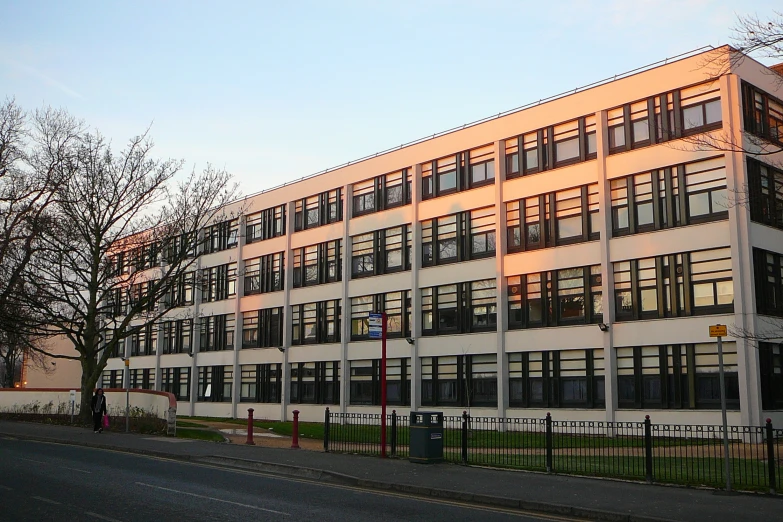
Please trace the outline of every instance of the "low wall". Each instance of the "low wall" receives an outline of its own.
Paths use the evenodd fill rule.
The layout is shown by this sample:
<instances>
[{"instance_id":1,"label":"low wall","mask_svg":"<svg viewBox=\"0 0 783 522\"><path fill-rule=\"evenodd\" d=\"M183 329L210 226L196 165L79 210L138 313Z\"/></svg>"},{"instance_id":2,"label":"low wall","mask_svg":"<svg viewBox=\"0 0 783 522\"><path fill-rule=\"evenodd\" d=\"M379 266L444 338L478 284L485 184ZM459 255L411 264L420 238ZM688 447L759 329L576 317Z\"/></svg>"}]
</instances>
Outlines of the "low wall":
<instances>
[{"instance_id":1,"label":"low wall","mask_svg":"<svg viewBox=\"0 0 783 522\"><path fill-rule=\"evenodd\" d=\"M0 411L8 411L36 404L43 410L47 410L51 413L58 413L58 408L66 408L61 413L70 414L71 389L64 388L48 389L44 388L0 389ZM128 401L130 408L138 408L167 422L167 432L172 435L176 433L176 424L177 402L173 394L159 391L135 389L130 389L128 395ZM105 389L107 408L110 414L117 415L119 411L124 414L126 403L126 389ZM77 389L75 393L74 403L75 414L79 413L81 397L81 392Z\"/></svg>"}]
</instances>

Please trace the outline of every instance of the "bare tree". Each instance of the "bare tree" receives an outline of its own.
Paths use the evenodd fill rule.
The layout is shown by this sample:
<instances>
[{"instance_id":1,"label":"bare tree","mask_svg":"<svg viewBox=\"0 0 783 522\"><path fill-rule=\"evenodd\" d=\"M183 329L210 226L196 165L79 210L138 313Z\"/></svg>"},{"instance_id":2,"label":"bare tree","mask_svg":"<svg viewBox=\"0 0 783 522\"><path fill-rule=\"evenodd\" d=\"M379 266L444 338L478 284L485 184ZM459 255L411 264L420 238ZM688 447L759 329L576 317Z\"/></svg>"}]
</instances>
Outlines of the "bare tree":
<instances>
[{"instance_id":1,"label":"bare tree","mask_svg":"<svg viewBox=\"0 0 783 522\"><path fill-rule=\"evenodd\" d=\"M154 159L152 155L153 145L146 133L132 139L120 153L115 153L107 140L98 133L81 132L73 156L62 165L64 181L55 192L54 218L43 239L43 247L33 256L30 273L34 275L35 292L25 293L31 297L24 305L38 310L45 326L39 333L61 335L71 342L79 356L52 355L61 358L80 360L81 368L81 411L88 416L91 394L110 356L124 354L117 350L126 338L159 320L178 304L169 297L179 292L182 279L194 271L200 228L223 214L225 205L235 198L237 189L226 172L208 166L201 174L191 173L178 182L182 161Z\"/></svg>"},{"instance_id":2,"label":"bare tree","mask_svg":"<svg viewBox=\"0 0 783 522\"><path fill-rule=\"evenodd\" d=\"M17 367L29 347L37 338L37 332L41 330L41 318L37 308L30 307L27 299L20 299L27 292L35 295L37 290L29 284L31 260L44 247L43 236L50 225L57 192L69 174L64 165L68 162L81 127L80 123L63 111L46 108L27 115L13 100L7 100L0 105L0 355L8 384L13 385Z\"/></svg>"}]
</instances>

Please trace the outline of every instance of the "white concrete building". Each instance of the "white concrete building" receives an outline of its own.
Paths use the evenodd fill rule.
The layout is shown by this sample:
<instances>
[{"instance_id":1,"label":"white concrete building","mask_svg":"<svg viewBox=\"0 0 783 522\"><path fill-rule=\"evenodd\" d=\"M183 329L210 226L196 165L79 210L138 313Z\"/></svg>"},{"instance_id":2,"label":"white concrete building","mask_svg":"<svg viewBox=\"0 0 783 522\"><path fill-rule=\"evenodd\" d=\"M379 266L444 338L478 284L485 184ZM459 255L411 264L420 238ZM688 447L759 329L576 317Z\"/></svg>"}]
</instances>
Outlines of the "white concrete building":
<instances>
[{"instance_id":1,"label":"white concrete building","mask_svg":"<svg viewBox=\"0 0 783 522\"><path fill-rule=\"evenodd\" d=\"M708 55L702 52L659 64L245 198L226 210L241 216L207 228L195 278L183 282L179 308L157 327L126 341L132 386L175 392L182 414L241 417L253 406L256 418L289 419L296 408L306 420L321 421L326 405L336 411L378 412L380 342L367 340L366 318L369 311L385 311L389 318L389 405L404 415L412 408L495 417L543 417L549 410L555 419L641 421L649 413L655 422L720 423L716 343L708 335L708 326L720 323L752 332L770 328L783 313L783 193L772 188L783 182L783 172L762 165L740 151L695 150L692 136L730 137L739 143L750 132L783 147L783 87L774 72L749 58L722 71L705 64ZM780 347L729 337L724 342L730 424L759 424L768 416L783 422L783 387ZM102 386L122 386L122 361L115 357L107 365ZM772 154L758 159L773 166L781 157ZM711 53L727 57L727 47Z\"/></svg>"}]
</instances>

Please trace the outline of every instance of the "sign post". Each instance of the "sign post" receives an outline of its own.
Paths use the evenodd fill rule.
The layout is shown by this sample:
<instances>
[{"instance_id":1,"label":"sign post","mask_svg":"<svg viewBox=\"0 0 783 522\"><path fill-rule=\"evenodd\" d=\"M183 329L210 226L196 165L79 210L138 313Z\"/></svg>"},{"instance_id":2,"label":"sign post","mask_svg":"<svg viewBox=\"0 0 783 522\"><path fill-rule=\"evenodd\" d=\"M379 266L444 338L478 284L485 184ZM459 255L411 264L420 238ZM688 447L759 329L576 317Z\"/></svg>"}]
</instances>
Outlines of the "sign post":
<instances>
[{"instance_id":1,"label":"sign post","mask_svg":"<svg viewBox=\"0 0 783 522\"><path fill-rule=\"evenodd\" d=\"M725 473L726 481L726 491L730 493L731 487L730 461L727 422L726 392L725 385L724 362L722 344L722 337L727 335L727 329L726 325L715 325L709 327L709 331L710 337L717 337L717 342L719 369L719 377L722 417Z\"/></svg>"},{"instance_id":2,"label":"sign post","mask_svg":"<svg viewBox=\"0 0 783 522\"><path fill-rule=\"evenodd\" d=\"M73 424L75 405L76 390L70 390L69 395L69 399L71 410L71 424Z\"/></svg>"},{"instance_id":3,"label":"sign post","mask_svg":"<svg viewBox=\"0 0 783 522\"><path fill-rule=\"evenodd\" d=\"M125 420L126 421L125 432L128 433L129 431L129 398L130 380L129 367L130 363L130 359L126 358L124 361L125 369L125 385L126 397Z\"/></svg>"},{"instance_id":4,"label":"sign post","mask_svg":"<svg viewBox=\"0 0 783 522\"><path fill-rule=\"evenodd\" d=\"M369 334L370 339L381 339L382 343L380 376L381 384L381 458L387 458L386 441L386 407L387 403L386 368L387 357L386 342L387 332L386 317L386 313L371 313L368 318Z\"/></svg>"}]
</instances>

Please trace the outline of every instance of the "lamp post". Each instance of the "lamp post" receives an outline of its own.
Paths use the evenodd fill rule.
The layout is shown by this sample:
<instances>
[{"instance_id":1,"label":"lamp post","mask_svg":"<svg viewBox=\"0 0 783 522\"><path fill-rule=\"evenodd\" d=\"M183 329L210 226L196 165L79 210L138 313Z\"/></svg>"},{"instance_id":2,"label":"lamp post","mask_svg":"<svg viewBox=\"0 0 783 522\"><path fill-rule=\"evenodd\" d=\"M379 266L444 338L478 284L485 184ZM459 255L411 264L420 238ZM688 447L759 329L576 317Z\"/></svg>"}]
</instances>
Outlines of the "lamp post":
<instances>
[{"instance_id":1,"label":"lamp post","mask_svg":"<svg viewBox=\"0 0 783 522\"><path fill-rule=\"evenodd\" d=\"M129 391L130 387L129 374L129 367L130 361L129 357L124 359L125 371L125 387L126 397L125 420L125 432L129 434Z\"/></svg>"}]
</instances>

